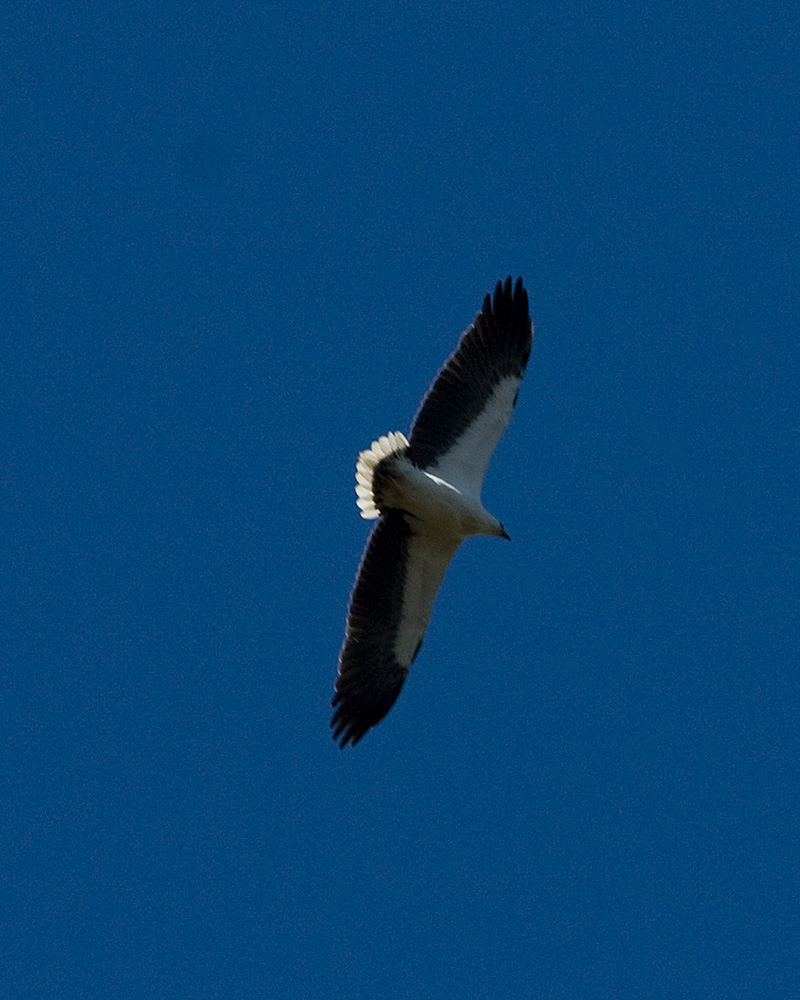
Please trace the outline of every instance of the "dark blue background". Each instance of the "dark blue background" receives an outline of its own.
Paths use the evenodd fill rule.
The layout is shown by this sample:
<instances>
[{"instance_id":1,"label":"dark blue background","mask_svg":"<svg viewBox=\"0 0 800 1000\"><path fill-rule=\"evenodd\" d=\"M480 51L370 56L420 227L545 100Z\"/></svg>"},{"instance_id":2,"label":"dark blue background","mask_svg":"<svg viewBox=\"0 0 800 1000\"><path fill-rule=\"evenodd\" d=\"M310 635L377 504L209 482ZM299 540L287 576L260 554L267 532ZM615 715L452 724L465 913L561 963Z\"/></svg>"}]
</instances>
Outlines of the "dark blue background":
<instances>
[{"instance_id":1,"label":"dark blue background","mask_svg":"<svg viewBox=\"0 0 800 1000\"><path fill-rule=\"evenodd\" d=\"M796 16L780 4L606 5L332 3L73 7L19 4L5 17L3 118L2 529L2 976L11 997L365 997L794 997L800 992L798 654L798 53ZM367 532L353 494L355 455L382 432L407 430L424 391L497 278L524 275L535 324L534 352L514 420L488 473L483 499L514 540L471 539L457 555L443 584L423 651L394 710L356 749L341 753L328 737L329 705L349 592Z\"/></svg>"}]
</instances>

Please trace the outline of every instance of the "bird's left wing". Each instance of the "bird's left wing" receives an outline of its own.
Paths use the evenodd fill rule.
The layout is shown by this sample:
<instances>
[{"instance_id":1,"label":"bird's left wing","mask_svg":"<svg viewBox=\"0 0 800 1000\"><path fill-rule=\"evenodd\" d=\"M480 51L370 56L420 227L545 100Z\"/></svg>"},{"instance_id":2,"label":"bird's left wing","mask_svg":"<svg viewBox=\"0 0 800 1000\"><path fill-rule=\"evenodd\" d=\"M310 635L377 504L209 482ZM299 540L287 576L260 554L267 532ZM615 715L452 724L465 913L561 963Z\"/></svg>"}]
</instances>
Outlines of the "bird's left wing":
<instances>
[{"instance_id":1,"label":"bird's left wing","mask_svg":"<svg viewBox=\"0 0 800 1000\"><path fill-rule=\"evenodd\" d=\"M492 454L511 417L532 345L532 331L527 293L520 277L513 288L510 276L505 283L498 282L493 297L486 295L482 310L461 338L455 351L446 362L423 401L411 431L407 456L417 466L438 475L459 489L479 495L486 470Z\"/></svg>"},{"instance_id":2,"label":"bird's left wing","mask_svg":"<svg viewBox=\"0 0 800 1000\"><path fill-rule=\"evenodd\" d=\"M436 594L457 545L426 533L402 511L392 509L383 514L371 534L359 569L351 599L344 643L339 658L338 677L332 704L336 709L331 722L334 740L340 740L341 746L356 743L385 716L394 703L422 643L429 621Z\"/></svg>"}]
</instances>

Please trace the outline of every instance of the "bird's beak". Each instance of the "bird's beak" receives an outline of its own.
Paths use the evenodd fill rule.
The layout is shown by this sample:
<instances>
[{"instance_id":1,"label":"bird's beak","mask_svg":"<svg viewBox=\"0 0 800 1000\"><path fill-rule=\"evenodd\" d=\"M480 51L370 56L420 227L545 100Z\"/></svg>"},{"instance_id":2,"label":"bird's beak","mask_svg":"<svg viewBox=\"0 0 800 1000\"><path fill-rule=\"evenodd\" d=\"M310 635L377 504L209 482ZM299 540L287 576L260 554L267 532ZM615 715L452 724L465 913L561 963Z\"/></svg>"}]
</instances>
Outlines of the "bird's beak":
<instances>
[{"instance_id":1,"label":"bird's beak","mask_svg":"<svg viewBox=\"0 0 800 1000\"><path fill-rule=\"evenodd\" d=\"M500 528L501 526L501 531L502 533L500 537L501 537L507 540L511 540L509 535L506 532L504 528L501 523Z\"/></svg>"}]
</instances>

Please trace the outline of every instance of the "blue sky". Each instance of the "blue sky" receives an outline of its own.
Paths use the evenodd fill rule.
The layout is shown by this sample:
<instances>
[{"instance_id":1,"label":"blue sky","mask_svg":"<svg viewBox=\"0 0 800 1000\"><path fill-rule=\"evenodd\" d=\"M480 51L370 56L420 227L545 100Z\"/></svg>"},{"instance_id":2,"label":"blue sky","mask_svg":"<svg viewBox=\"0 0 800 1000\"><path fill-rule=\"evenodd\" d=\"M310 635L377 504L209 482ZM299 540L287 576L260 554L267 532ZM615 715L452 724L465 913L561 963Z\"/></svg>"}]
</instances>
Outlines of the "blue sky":
<instances>
[{"instance_id":1,"label":"blue sky","mask_svg":"<svg viewBox=\"0 0 800 1000\"><path fill-rule=\"evenodd\" d=\"M12 9L5 28L2 445L3 522L2 877L1 960L10 997L141 997L789 997L800 990L798 657L797 26L787 10L733 4L701 6L303 3ZM423 393L491 287L507 274L523 276L531 297L535 346L514 419L487 475L483 498L514 540L470 539L452 562L421 654L392 713L355 748L340 752L329 737L330 701L349 594L368 529L355 508L354 459L379 433L408 429Z\"/></svg>"}]
</instances>

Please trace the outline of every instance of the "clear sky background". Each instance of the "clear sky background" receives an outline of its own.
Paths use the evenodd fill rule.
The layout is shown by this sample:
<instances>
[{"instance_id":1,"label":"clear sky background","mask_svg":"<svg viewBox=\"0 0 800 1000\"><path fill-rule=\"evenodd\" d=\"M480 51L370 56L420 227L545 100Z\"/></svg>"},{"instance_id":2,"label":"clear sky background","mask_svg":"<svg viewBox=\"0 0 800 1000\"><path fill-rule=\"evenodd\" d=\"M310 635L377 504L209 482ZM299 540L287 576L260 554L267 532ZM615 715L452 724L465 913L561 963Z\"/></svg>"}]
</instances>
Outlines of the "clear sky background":
<instances>
[{"instance_id":1,"label":"clear sky background","mask_svg":"<svg viewBox=\"0 0 800 1000\"><path fill-rule=\"evenodd\" d=\"M2 698L0 702L0 965L8 997L158 998L788 998L800 995L800 782L798 604L798 26L789 4L374 3L16 5L4 16L2 120ZM424 648L392 713L354 749L340 751L329 738L330 702L350 589L369 528L355 508L355 456L382 432L408 429L424 392L496 280L522 274L531 297L535 345L515 416L487 474L483 499L514 540L470 539L457 554L441 589Z\"/></svg>"}]
</instances>

